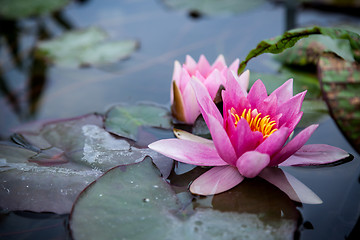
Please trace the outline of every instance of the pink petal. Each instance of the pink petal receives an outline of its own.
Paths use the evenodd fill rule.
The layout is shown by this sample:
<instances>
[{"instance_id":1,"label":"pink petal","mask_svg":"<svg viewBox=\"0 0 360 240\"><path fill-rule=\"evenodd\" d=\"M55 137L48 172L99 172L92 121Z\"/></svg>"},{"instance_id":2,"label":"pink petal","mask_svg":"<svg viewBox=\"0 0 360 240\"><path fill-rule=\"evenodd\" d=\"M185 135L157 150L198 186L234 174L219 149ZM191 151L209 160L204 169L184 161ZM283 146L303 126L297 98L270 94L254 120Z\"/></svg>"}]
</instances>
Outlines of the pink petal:
<instances>
[{"instance_id":1,"label":"pink petal","mask_svg":"<svg viewBox=\"0 0 360 240\"><path fill-rule=\"evenodd\" d=\"M218 166L229 165L221 159L217 153L216 149L212 146L192 141L183 140L177 139L163 139L150 144L148 147L153 150L162 154L168 157L184 163L202 166Z\"/></svg>"},{"instance_id":2,"label":"pink petal","mask_svg":"<svg viewBox=\"0 0 360 240\"><path fill-rule=\"evenodd\" d=\"M185 88L184 92L183 93L183 97L185 116L185 122L189 124L193 124L197 118L200 114L200 108L197 102L194 90L190 84L188 84Z\"/></svg>"},{"instance_id":3,"label":"pink petal","mask_svg":"<svg viewBox=\"0 0 360 240\"><path fill-rule=\"evenodd\" d=\"M281 118L280 119L279 125L281 126L284 124L291 124L292 120L298 115L301 109L302 103L304 99L306 92L307 91L305 91L298 94L291 98L287 101L281 105L278 106L278 113L282 113L283 114ZM288 125L285 126L289 127Z\"/></svg>"},{"instance_id":4,"label":"pink petal","mask_svg":"<svg viewBox=\"0 0 360 240\"><path fill-rule=\"evenodd\" d=\"M246 152L254 150L263 141L263 137L262 133L255 131L256 132L251 131L250 127L247 121L243 118L244 119L240 119L236 128L234 123L232 124L234 128L229 127L229 129L228 133L232 144L235 150L236 154L238 158Z\"/></svg>"},{"instance_id":5,"label":"pink petal","mask_svg":"<svg viewBox=\"0 0 360 240\"><path fill-rule=\"evenodd\" d=\"M294 166L315 165L326 164L334 162L345 158L349 156L349 154L343 150L339 148L324 144L314 144L310 145L305 145L299 149L296 153L291 156L285 161L280 164L282 166Z\"/></svg>"},{"instance_id":6,"label":"pink petal","mask_svg":"<svg viewBox=\"0 0 360 240\"><path fill-rule=\"evenodd\" d=\"M187 85L188 85L191 78L191 77L187 71L186 69L182 69L180 74L180 78L179 83L178 85L181 92L184 92L185 89Z\"/></svg>"},{"instance_id":7,"label":"pink petal","mask_svg":"<svg viewBox=\"0 0 360 240\"><path fill-rule=\"evenodd\" d=\"M244 178L238 171L235 167L229 166L221 166L217 167L214 167L200 176L192 183L190 187L190 191L195 194L202 195L211 195L220 193L228 190L239 184Z\"/></svg>"},{"instance_id":8,"label":"pink petal","mask_svg":"<svg viewBox=\"0 0 360 240\"><path fill-rule=\"evenodd\" d=\"M291 120L289 120L286 124L282 125L285 126L289 128L289 133L291 133L295 128L300 121L303 115L303 112L300 111L299 113L294 115ZM280 122L279 120L278 122Z\"/></svg>"},{"instance_id":9,"label":"pink petal","mask_svg":"<svg viewBox=\"0 0 360 240\"><path fill-rule=\"evenodd\" d=\"M290 79L287 81L282 85L271 93L271 95L277 95L278 105L284 104L283 103L290 99L293 95L293 79Z\"/></svg>"},{"instance_id":10,"label":"pink petal","mask_svg":"<svg viewBox=\"0 0 360 240\"><path fill-rule=\"evenodd\" d=\"M303 130L288 143L279 152L272 157L271 161L270 166L274 166L278 165L283 162L300 149L306 142L319 125L315 124L311 125Z\"/></svg>"},{"instance_id":11,"label":"pink petal","mask_svg":"<svg viewBox=\"0 0 360 240\"><path fill-rule=\"evenodd\" d=\"M265 153L271 156L279 151L284 145L288 137L289 133L289 129L285 127L283 127L273 133L259 145L255 150L261 153Z\"/></svg>"},{"instance_id":12,"label":"pink petal","mask_svg":"<svg viewBox=\"0 0 360 240\"><path fill-rule=\"evenodd\" d=\"M240 61L239 59L235 59L231 65L229 66L229 70L233 72L237 73L239 66Z\"/></svg>"},{"instance_id":13,"label":"pink petal","mask_svg":"<svg viewBox=\"0 0 360 240\"><path fill-rule=\"evenodd\" d=\"M212 65L211 67L211 71L216 70L214 69L218 69L220 71L226 67L226 62L223 55L221 54L220 54Z\"/></svg>"},{"instance_id":14,"label":"pink petal","mask_svg":"<svg viewBox=\"0 0 360 240\"><path fill-rule=\"evenodd\" d=\"M223 77L217 68L204 80L206 81L203 82L207 89L211 97L211 99L214 99L217 93L219 88L222 83L222 79Z\"/></svg>"},{"instance_id":15,"label":"pink petal","mask_svg":"<svg viewBox=\"0 0 360 240\"><path fill-rule=\"evenodd\" d=\"M220 123L211 115L210 115L206 118L208 119L207 124L208 127L210 132L216 149L220 157L226 162L231 165L235 165L237 158L237 156L233 146L226 132L221 123Z\"/></svg>"},{"instance_id":16,"label":"pink petal","mask_svg":"<svg viewBox=\"0 0 360 240\"><path fill-rule=\"evenodd\" d=\"M270 156L256 151L251 151L244 153L238 160L236 164L236 165L238 169L241 174L242 175L248 178L252 178L258 175L268 164L270 160Z\"/></svg>"},{"instance_id":17,"label":"pink petal","mask_svg":"<svg viewBox=\"0 0 360 240\"><path fill-rule=\"evenodd\" d=\"M271 118L271 120L275 120L273 118L277 113L277 99L276 95L270 95L263 100L262 104L257 105L257 108L258 112L262 113L262 117L269 115Z\"/></svg>"},{"instance_id":18,"label":"pink petal","mask_svg":"<svg viewBox=\"0 0 360 240\"><path fill-rule=\"evenodd\" d=\"M250 103L248 101L246 97L247 93L246 92L241 86L237 78L237 75L233 72L228 72L228 75L225 87L225 91L222 91L223 107L223 109L224 119L228 118L228 109L229 111L232 107L235 109L242 109L250 107Z\"/></svg>"},{"instance_id":19,"label":"pink petal","mask_svg":"<svg viewBox=\"0 0 360 240\"><path fill-rule=\"evenodd\" d=\"M195 72L197 68L197 64L195 60L189 55L186 55L185 65L184 63L183 68L185 68L191 76L192 75L195 73Z\"/></svg>"},{"instance_id":20,"label":"pink petal","mask_svg":"<svg viewBox=\"0 0 360 240\"><path fill-rule=\"evenodd\" d=\"M179 129L175 129L174 127L173 131L175 136L179 139L185 140L192 141L204 144L208 144L210 146L214 147L214 145L213 141L210 140L190 133Z\"/></svg>"},{"instance_id":21,"label":"pink petal","mask_svg":"<svg viewBox=\"0 0 360 240\"><path fill-rule=\"evenodd\" d=\"M194 90L198 103L199 103L201 112L208 126L209 126L207 119L207 116L210 115L214 116L217 121L221 123L223 122L223 119L221 113L220 113L208 92L206 88L198 79L192 77L191 84Z\"/></svg>"},{"instance_id":22,"label":"pink petal","mask_svg":"<svg viewBox=\"0 0 360 240\"><path fill-rule=\"evenodd\" d=\"M247 70L246 71L242 73L239 77L239 81L240 85L243 90L247 91L249 84L250 72L251 71ZM236 71L233 71L234 74L236 74ZM238 68L238 65L237 66Z\"/></svg>"},{"instance_id":23,"label":"pink petal","mask_svg":"<svg viewBox=\"0 0 360 240\"><path fill-rule=\"evenodd\" d=\"M179 84L179 81L182 68L181 69L181 64L177 61L175 61L174 64L174 69L173 73L172 80L174 80L178 83L176 84Z\"/></svg>"},{"instance_id":24,"label":"pink petal","mask_svg":"<svg viewBox=\"0 0 360 240\"><path fill-rule=\"evenodd\" d=\"M206 78L210 72L211 71L211 67L209 63L204 55L201 55L198 62L198 69L201 74Z\"/></svg>"},{"instance_id":25,"label":"pink petal","mask_svg":"<svg viewBox=\"0 0 360 240\"><path fill-rule=\"evenodd\" d=\"M272 184L277 187L290 197L289 198L295 201L308 204L321 204L322 200L311 190L297 179L291 175L285 172L279 168L272 168L268 167L263 170L259 175L259 176Z\"/></svg>"},{"instance_id":26,"label":"pink petal","mask_svg":"<svg viewBox=\"0 0 360 240\"><path fill-rule=\"evenodd\" d=\"M267 93L266 88L260 79L254 83L249 92L247 97L251 105L251 108L254 109L261 105L264 99L268 97Z\"/></svg>"}]
</instances>

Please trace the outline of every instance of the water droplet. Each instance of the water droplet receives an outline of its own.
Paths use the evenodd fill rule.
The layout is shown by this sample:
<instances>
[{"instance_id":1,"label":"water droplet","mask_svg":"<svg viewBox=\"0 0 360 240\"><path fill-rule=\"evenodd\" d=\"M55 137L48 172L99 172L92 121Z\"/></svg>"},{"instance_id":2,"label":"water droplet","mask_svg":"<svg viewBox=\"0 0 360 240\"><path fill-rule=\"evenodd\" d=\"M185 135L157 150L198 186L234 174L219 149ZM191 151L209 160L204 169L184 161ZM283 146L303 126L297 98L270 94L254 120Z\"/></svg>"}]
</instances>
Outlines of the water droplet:
<instances>
[{"instance_id":1,"label":"water droplet","mask_svg":"<svg viewBox=\"0 0 360 240\"><path fill-rule=\"evenodd\" d=\"M159 186L157 185L152 186L155 188L159 188Z\"/></svg>"},{"instance_id":2,"label":"water droplet","mask_svg":"<svg viewBox=\"0 0 360 240\"><path fill-rule=\"evenodd\" d=\"M104 194L99 194L99 197L102 197L103 195Z\"/></svg>"},{"instance_id":3,"label":"water droplet","mask_svg":"<svg viewBox=\"0 0 360 240\"><path fill-rule=\"evenodd\" d=\"M135 182L131 181L129 182L132 184Z\"/></svg>"},{"instance_id":4,"label":"water droplet","mask_svg":"<svg viewBox=\"0 0 360 240\"><path fill-rule=\"evenodd\" d=\"M143 202L150 202L150 199L149 198L145 198L144 197Z\"/></svg>"}]
</instances>

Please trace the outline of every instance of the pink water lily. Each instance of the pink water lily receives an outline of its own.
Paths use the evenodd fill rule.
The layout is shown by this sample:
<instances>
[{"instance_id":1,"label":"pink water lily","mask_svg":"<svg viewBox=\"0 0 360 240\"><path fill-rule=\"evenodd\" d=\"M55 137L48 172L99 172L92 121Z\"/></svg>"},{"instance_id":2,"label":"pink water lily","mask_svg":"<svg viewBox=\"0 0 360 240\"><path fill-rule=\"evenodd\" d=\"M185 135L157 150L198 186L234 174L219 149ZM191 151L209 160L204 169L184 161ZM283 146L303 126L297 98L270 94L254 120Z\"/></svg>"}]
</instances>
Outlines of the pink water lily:
<instances>
[{"instance_id":1,"label":"pink water lily","mask_svg":"<svg viewBox=\"0 0 360 240\"><path fill-rule=\"evenodd\" d=\"M316 195L288 174L282 174L280 178L276 166L314 165L330 163L349 156L346 152L338 148L323 144L304 145L319 125L312 125L304 129L286 144L286 142L303 115L301 108L306 91L293 96L293 82L291 78L268 96L265 86L260 79L255 82L248 93L241 87L235 75L228 75L224 91L222 91L223 107L223 116L218 110L206 88L198 79L194 78L191 81L202 114L212 136L212 141L181 131L176 131L176 136L180 139L167 139L158 141L149 145L150 148L178 161L201 166L214 166L195 180L189 188L192 193L203 195L216 194L228 190L240 183L245 178L252 178L258 175L277 186L295 200L299 200L293 192L300 193L306 193L310 198L309 203L320 203L321 201ZM283 179L287 179L287 183L296 185L290 192Z\"/></svg>"},{"instance_id":2,"label":"pink water lily","mask_svg":"<svg viewBox=\"0 0 360 240\"><path fill-rule=\"evenodd\" d=\"M228 68L223 55L219 55L215 61L211 66L205 56L201 55L197 63L191 56L187 55L186 58L185 64L181 65L178 61L175 61L171 89L171 109L174 117L181 121L192 125L200 114L200 109L197 103L194 91L190 83L190 79L194 76L203 84L209 93L212 100L214 100L221 85L225 84L227 75L229 70L236 71L239 64L239 59L236 59ZM242 87L246 90L248 86L248 81L242 81Z\"/></svg>"}]
</instances>

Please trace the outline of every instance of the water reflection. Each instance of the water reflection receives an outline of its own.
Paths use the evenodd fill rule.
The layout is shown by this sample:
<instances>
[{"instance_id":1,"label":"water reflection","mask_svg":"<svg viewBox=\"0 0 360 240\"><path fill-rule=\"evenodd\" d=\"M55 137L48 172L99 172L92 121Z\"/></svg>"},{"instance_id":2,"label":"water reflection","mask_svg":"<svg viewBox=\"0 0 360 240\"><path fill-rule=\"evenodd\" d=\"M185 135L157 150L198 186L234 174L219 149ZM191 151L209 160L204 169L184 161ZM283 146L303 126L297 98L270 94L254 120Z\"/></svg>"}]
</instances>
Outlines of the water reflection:
<instances>
[{"instance_id":1,"label":"water reflection","mask_svg":"<svg viewBox=\"0 0 360 240\"><path fill-rule=\"evenodd\" d=\"M8 19L0 16L0 38L5 39L1 43L0 47L4 50L4 54L8 53L0 68L0 91L3 101L7 102L13 113L16 115L18 122L27 121L34 118L41 102L41 98L46 88L47 78L49 65L44 58L38 57L35 53L35 48L38 41L50 39L53 37L54 33L48 29L46 22L51 21L55 23L59 28L65 31L73 29L73 25L70 20L66 18L62 11L57 10L45 18L41 16L25 19ZM16 72L19 77L15 80L17 84L14 84L13 76L6 72ZM24 40L24 36L28 39L32 39L32 41ZM2 121L8 121L3 117ZM30 23L31 29L27 28ZM1 129L3 133L5 129ZM6 126L8 124L1 124Z\"/></svg>"}]
</instances>

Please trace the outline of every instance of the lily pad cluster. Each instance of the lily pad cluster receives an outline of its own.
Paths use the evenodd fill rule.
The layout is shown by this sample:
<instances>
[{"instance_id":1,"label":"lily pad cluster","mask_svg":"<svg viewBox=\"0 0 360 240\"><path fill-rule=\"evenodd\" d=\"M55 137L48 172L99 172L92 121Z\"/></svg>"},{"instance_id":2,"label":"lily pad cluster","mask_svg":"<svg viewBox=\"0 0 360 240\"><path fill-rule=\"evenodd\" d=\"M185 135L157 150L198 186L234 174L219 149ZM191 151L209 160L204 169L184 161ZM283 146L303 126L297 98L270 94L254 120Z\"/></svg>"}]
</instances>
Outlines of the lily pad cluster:
<instances>
[{"instance_id":1,"label":"lily pad cluster","mask_svg":"<svg viewBox=\"0 0 360 240\"><path fill-rule=\"evenodd\" d=\"M140 162L148 155L154 158L164 176L168 176L173 162L148 149L142 149L132 146L124 136L118 137L111 134L103 128L104 116L97 114L90 114L70 119L66 119L43 122L37 122L19 127L12 137L13 142L0 142L0 180L3 187L0 191L0 207L6 211L21 210L27 210L41 212L69 213L76 197L85 187L112 167ZM133 108L139 108L139 105L124 107L124 112L129 117L137 118L131 115ZM127 133L138 132L137 128L128 128ZM157 116L158 122L166 121L163 116ZM152 111L159 111L160 107L153 107ZM146 121L142 121L142 125L147 125ZM142 108L151 107L143 104ZM124 125L123 129L129 127Z\"/></svg>"}]
</instances>

